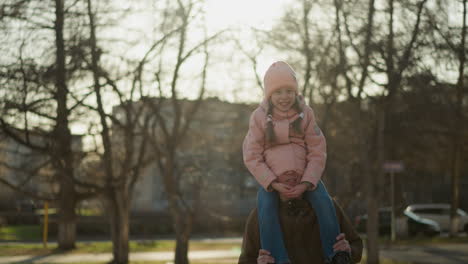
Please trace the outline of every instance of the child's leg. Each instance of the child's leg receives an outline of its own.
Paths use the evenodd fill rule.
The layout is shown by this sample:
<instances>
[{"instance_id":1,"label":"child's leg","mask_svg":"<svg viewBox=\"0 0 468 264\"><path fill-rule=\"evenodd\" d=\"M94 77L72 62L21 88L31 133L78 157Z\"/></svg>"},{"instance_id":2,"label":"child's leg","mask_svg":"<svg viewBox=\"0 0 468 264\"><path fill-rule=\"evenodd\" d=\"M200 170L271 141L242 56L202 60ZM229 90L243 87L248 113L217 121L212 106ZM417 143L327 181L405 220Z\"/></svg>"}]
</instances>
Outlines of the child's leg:
<instances>
[{"instance_id":1,"label":"child's leg","mask_svg":"<svg viewBox=\"0 0 468 264\"><path fill-rule=\"evenodd\" d=\"M335 208L333 202L326 189L322 181L320 181L316 189L312 191L307 191L305 194L307 199L314 209L318 220L319 228L323 251L325 257L329 262L335 254L332 246L336 243L336 237L340 234L340 229L337 218Z\"/></svg>"},{"instance_id":2,"label":"child's leg","mask_svg":"<svg viewBox=\"0 0 468 264\"><path fill-rule=\"evenodd\" d=\"M274 258L276 263L290 263L288 255L284 244L282 232L279 220L278 205L279 197L276 191L268 192L261 187L258 192L257 201L257 205L259 228L260 234L261 248L269 251Z\"/></svg>"}]
</instances>

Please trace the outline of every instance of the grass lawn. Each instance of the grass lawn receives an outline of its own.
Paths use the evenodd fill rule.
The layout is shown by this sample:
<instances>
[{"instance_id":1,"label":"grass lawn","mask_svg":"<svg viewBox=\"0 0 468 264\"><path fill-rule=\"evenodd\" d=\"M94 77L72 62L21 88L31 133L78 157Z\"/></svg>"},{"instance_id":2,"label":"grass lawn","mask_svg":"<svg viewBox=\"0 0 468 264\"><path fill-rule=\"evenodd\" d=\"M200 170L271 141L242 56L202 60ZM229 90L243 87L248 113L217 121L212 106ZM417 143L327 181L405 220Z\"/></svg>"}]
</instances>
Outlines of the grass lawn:
<instances>
[{"instance_id":1,"label":"grass lawn","mask_svg":"<svg viewBox=\"0 0 468 264\"><path fill-rule=\"evenodd\" d=\"M56 244L49 244L49 249L44 249L42 243L15 243L13 244L0 244L0 255L6 256L23 255L37 255L53 253L62 253L55 249ZM168 251L173 251L175 247L175 241L161 240L155 240L153 241L146 241L142 242L134 241L130 241L130 252L145 252ZM111 242L78 242L76 249L66 252L71 254L90 253L110 253L112 250L112 246ZM190 244L190 250L225 250L240 249L241 243L232 242L226 243L192 241Z\"/></svg>"},{"instance_id":2,"label":"grass lawn","mask_svg":"<svg viewBox=\"0 0 468 264\"><path fill-rule=\"evenodd\" d=\"M17 241L26 240L36 240L42 236L42 231L40 226L38 225L23 225L19 226L10 226L0 227L0 240L13 240Z\"/></svg>"}]
</instances>

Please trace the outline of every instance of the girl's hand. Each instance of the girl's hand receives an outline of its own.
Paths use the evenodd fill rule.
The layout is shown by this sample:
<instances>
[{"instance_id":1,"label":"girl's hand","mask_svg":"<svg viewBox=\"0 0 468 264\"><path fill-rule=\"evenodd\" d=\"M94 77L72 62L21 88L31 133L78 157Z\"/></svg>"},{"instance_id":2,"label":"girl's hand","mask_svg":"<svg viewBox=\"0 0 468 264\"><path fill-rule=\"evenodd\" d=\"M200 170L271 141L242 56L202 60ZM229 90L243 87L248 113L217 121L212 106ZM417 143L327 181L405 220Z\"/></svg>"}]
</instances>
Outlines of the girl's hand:
<instances>
[{"instance_id":1,"label":"girl's hand","mask_svg":"<svg viewBox=\"0 0 468 264\"><path fill-rule=\"evenodd\" d=\"M277 191L281 194L285 195L285 194L290 192L292 189L293 188L285 184L277 182L272 182L271 186L272 186L273 189Z\"/></svg>"},{"instance_id":2,"label":"girl's hand","mask_svg":"<svg viewBox=\"0 0 468 264\"><path fill-rule=\"evenodd\" d=\"M345 238L345 234L344 233L340 233L336 238L337 242L335 243L333 247L335 252L338 251L345 251L349 253L351 253L351 249L349 243Z\"/></svg>"},{"instance_id":3,"label":"girl's hand","mask_svg":"<svg viewBox=\"0 0 468 264\"><path fill-rule=\"evenodd\" d=\"M293 199L294 198L298 198L307 190L308 186L306 184L300 183L302 184L299 184L294 187L288 192L284 194L287 198Z\"/></svg>"},{"instance_id":4,"label":"girl's hand","mask_svg":"<svg viewBox=\"0 0 468 264\"><path fill-rule=\"evenodd\" d=\"M257 259L257 264L262 264L275 263L275 261L273 257L272 257L270 252L266 250L262 249L259 250L259 255Z\"/></svg>"}]
</instances>

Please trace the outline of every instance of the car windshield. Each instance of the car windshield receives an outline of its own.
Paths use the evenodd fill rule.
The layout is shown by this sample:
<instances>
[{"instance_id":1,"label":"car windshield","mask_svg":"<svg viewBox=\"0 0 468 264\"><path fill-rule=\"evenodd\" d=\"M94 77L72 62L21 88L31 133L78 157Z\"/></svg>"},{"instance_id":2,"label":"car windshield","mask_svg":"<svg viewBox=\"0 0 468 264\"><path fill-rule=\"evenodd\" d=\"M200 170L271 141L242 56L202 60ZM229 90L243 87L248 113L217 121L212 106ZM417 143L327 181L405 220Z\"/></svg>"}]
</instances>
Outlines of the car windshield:
<instances>
[{"instance_id":1,"label":"car windshield","mask_svg":"<svg viewBox=\"0 0 468 264\"><path fill-rule=\"evenodd\" d=\"M409 205L406 210L408 212L412 212L418 215L421 214L445 215L450 215L450 205L448 204L428 204L426 205ZM463 217L464 217L468 216L467 212L459 208L458 207L457 214L459 215Z\"/></svg>"},{"instance_id":2,"label":"car windshield","mask_svg":"<svg viewBox=\"0 0 468 264\"><path fill-rule=\"evenodd\" d=\"M405 215L409 217L417 220L421 220L422 218L414 213L408 210L406 210L404 211Z\"/></svg>"},{"instance_id":3,"label":"car windshield","mask_svg":"<svg viewBox=\"0 0 468 264\"><path fill-rule=\"evenodd\" d=\"M457 210L459 215L462 216L468 216L468 214L464 211L465 210L459 209Z\"/></svg>"}]
</instances>

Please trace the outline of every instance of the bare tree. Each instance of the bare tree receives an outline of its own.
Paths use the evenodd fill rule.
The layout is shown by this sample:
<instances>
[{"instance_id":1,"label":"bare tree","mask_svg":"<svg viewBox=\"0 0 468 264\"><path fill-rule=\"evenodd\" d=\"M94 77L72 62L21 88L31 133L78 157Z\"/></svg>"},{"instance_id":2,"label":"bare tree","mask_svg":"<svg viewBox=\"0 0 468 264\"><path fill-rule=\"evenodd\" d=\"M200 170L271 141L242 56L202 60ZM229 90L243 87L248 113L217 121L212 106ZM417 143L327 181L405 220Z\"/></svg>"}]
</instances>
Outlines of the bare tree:
<instances>
[{"instance_id":1,"label":"bare tree","mask_svg":"<svg viewBox=\"0 0 468 264\"><path fill-rule=\"evenodd\" d=\"M259 34L258 35L254 28L252 32L256 39L256 44L254 45L255 49L254 51L248 50L244 46L240 39L236 37L232 37L236 44L236 47L246 56L249 61L252 67L252 71L255 77L256 84L259 89L263 91L263 87L262 83L263 83L259 74L258 73L258 58L262 52L264 48L264 45L262 45Z\"/></svg>"},{"instance_id":2,"label":"bare tree","mask_svg":"<svg viewBox=\"0 0 468 264\"><path fill-rule=\"evenodd\" d=\"M97 101L91 104L82 102L80 103L99 115L100 138L102 149L99 155L104 171L104 181L97 186L89 182L78 182L83 185L91 185L103 192L109 212L113 245L113 263L128 263L129 214L131 197L135 184L150 161L156 160L160 170L173 218L177 239L175 263L188 263L187 255L188 245L195 209L185 202L180 192L181 176L176 156L178 147L186 135L192 120L201 102L205 89L205 84L208 61L206 45L218 35L203 39L187 51L187 47L191 40L188 35L190 21L201 14L195 2L185 3L179 0L174 8L168 1L159 18L158 29L161 33L134 67L130 67L125 77L131 79L128 89L122 79L114 76L109 69L105 67L102 58L104 46L99 44L97 14L98 10L93 7L93 1L87 0L89 28L89 51L86 62L93 79L93 93ZM181 68L188 60L200 53L200 49L204 51L204 66L200 78L202 83L197 102L189 109L183 109L178 90L181 80ZM106 108L105 98L112 94L119 100L119 105L111 114ZM152 86L146 79L149 66L159 69L154 73L157 90L151 90ZM167 117L163 110L164 102L169 102L174 113ZM163 56L176 53L176 59L173 66ZM171 72L168 90L165 88L164 77L167 72ZM163 99L167 91L171 95L167 101ZM152 98L153 94L159 94L159 98Z\"/></svg>"},{"instance_id":3,"label":"bare tree","mask_svg":"<svg viewBox=\"0 0 468 264\"><path fill-rule=\"evenodd\" d=\"M397 96L401 91L405 79L405 75L418 61L417 55L418 39L422 34L422 25L424 7L426 0L419 1L417 4L401 4L401 8L397 9L393 0L389 0L387 8L385 12L388 16L387 24L378 25L383 29L378 32L385 32L381 35L377 35L375 41L375 46L379 55L376 60L372 65L375 71L384 73L386 77L386 84L379 84L383 89L382 101L379 107L380 114L382 121L377 136L383 147L377 149L379 157L382 157L382 162L385 160L400 160L398 152L398 144L395 144L396 138L394 135L397 130L398 122L395 117L395 108ZM396 213L398 217L403 217L404 202L401 191L396 193L399 200ZM402 17L406 18L402 26L397 27L395 20L398 14ZM380 187L383 188L382 182L384 178L382 173ZM397 177L395 185L399 185L400 180ZM395 28L403 28L398 31ZM414 21L408 18L414 18ZM389 144L384 147L385 143ZM390 202L392 205L395 201ZM395 190L402 190L398 188Z\"/></svg>"},{"instance_id":4,"label":"bare tree","mask_svg":"<svg viewBox=\"0 0 468 264\"><path fill-rule=\"evenodd\" d=\"M376 199L378 182L382 175L378 173L383 160L383 156L377 156L375 162L372 162L373 157L369 153L374 153L371 148L373 143L371 139L376 137L373 133L373 128L377 127L382 129L382 116L376 115L369 115L369 110L367 105L370 103L365 90L367 82L369 78L369 68L371 63L372 45L375 32L375 0L369 0L367 6L367 19L358 26L357 32L365 32L364 38L360 43L363 48L358 45L359 34L354 33L350 26L349 21L351 17L350 11L355 7L346 4L342 1L335 1L336 10L339 54L339 73L344 81L349 99L352 103L357 114L357 123L355 127L359 136L358 143L358 154L361 171L366 181L366 193L368 218L366 227L367 233L367 263L379 263L378 226L378 200ZM346 51L347 47L344 44L345 35L349 46L358 60L353 64ZM383 141L377 140L377 148L383 148ZM359 77L353 78L357 71ZM340 24L339 17L343 18Z\"/></svg>"},{"instance_id":5,"label":"bare tree","mask_svg":"<svg viewBox=\"0 0 468 264\"><path fill-rule=\"evenodd\" d=\"M72 137L70 129L71 110L75 107L69 103L70 88L68 84L73 70L67 62L67 47L68 41L64 38L66 16L73 4L67 7L62 0L49 1L51 2L27 1L15 1L2 5L2 21L12 26L17 21L27 24L25 28L34 31L48 31L54 39L53 54L54 61L46 67L42 66L48 64L41 58L34 60L25 58L25 44L31 39L23 39L18 51L17 65L3 65L5 71L3 76L8 82L10 90L14 96L4 94L3 114L0 120L3 132L19 144L36 151L48 157L54 170L54 181L59 184L59 193L52 193L45 199L57 201L59 209L58 238L59 249L70 249L75 247L76 233L76 216L75 209L78 202L93 195L92 191L77 188L73 181L76 176L77 161L82 154L72 151ZM4 184L20 192L21 187L2 179ZM35 141L31 140L33 134L41 139ZM50 13L50 6L54 12ZM19 119L23 123L18 123Z\"/></svg>"},{"instance_id":6,"label":"bare tree","mask_svg":"<svg viewBox=\"0 0 468 264\"><path fill-rule=\"evenodd\" d=\"M463 151L464 141L463 135L466 128L465 124L467 119L464 111L463 110L463 102L468 96L468 90L465 84L466 75L465 75L466 53L466 41L467 23L466 19L467 15L467 1L463 0L462 28L461 31L461 39L458 47L452 51L457 54L459 64L458 73L458 77L456 87L456 93L455 116L454 120L456 124L453 126L454 142L453 161L452 184L451 222L450 236L455 237L458 231L459 220L459 216L457 211L459 206L460 186L460 181Z\"/></svg>"},{"instance_id":7,"label":"bare tree","mask_svg":"<svg viewBox=\"0 0 468 264\"><path fill-rule=\"evenodd\" d=\"M454 237L458 234L459 220L459 216L457 212L460 202L460 180L465 141L464 136L466 129L465 125L467 118L463 109L463 101L467 99L468 91L465 83L466 79L465 67L466 69L466 55L467 51L466 44L467 11L466 0L460 1L460 5L462 5L461 24L460 28L453 28L448 23L449 13L452 10L448 10L449 6L447 2L443 1L438 2L437 10L425 9L429 14L428 20L432 29L436 32L436 37L432 41L437 44L435 48L448 51L448 58L457 65L458 76L455 86L455 91L448 91L449 94L454 94L454 100L451 111L454 116L448 120L452 120L448 133L452 143L451 157L452 161L451 165L452 183L450 236ZM438 14L442 14L443 19L438 18ZM457 35L457 29L459 29L460 35ZM446 56L446 52L441 52Z\"/></svg>"},{"instance_id":8,"label":"bare tree","mask_svg":"<svg viewBox=\"0 0 468 264\"><path fill-rule=\"evenodd\" d=\"M208 43L218 37L221 32L208 37L206 36L190 48L189 35L191 24L199 14L194 1L183 2L178 0L177 13L177 22L179 29L175 36L177 48L176 59L174 65L168 67L163 63L164 57L159 57L159 63L154 74L156 83L160 93L159 99L145 101L152 109L151 113L153 118L150 141L152 149L155 153L155 158L163 183L176 236L175 264L189 264L188 256L189 240L192 230L193 221L199 205L199 195L201 183L200 179L191 183L183 177L180 159L180 147L190 130L191 124L195 119L205 92L206 80L209 62ZM198 76L200 83L197 98L193 101L183 100L179 94L182 84L181 68L191 59L203 60L201 71ZM164 96L165 83L168 83L167 96ZM186 194L187 190L191 190L192 196ZM190 84L191 89L195 86L192 80Z\"/></svg>"},{"instance_id":9,"label":"bare tree","mask_svg":"<svg viewBox=\"0 0 468 264\"><path fill-rule=\"evenodd\" d=\"M92 125L100 128L99 133L100 140L95 147L96 156L103 168L103 177L99 183L75 179L75 183L81 186L88 186L100 191L104 198L109 218L113 250L113 259L110 263L129 263L129 246L130 208L132 192L137 181L146 165L149 163L146 144L149 119L147 115L143 118L145 109L143 105L134 101L138 92L137 81L141 73L141 65L135 70L131 70L127 76L133 77L134 81L129 91L119 85L119 79L114 77L103 65L102 58L103 48L99 46L98 41L96 14L97 10L93 6L93 1L87 0L86 4L89 33L89 45L83 48L90 51L85 53L86 70L92 74L92 92L96 100L93 104L82 101L77 102L97 114L97 123ZM111 94L115 95L118 99L119 105L109 112L104 99Z\"/></svg>"}]
</instances>

